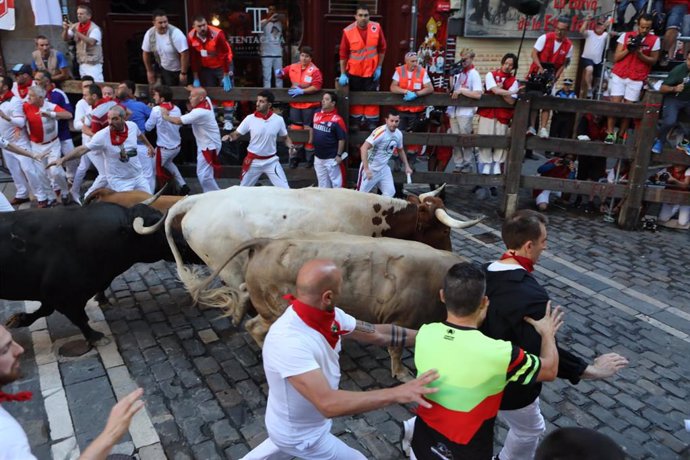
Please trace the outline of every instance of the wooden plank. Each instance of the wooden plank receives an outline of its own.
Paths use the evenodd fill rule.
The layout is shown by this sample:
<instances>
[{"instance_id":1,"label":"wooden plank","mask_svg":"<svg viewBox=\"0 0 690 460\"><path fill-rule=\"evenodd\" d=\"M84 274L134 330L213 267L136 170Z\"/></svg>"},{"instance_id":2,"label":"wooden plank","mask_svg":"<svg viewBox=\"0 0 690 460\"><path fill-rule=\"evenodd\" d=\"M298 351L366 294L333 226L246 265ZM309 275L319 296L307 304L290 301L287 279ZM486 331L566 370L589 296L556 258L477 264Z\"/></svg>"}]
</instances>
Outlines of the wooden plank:
<instances>
[{"instance_id":1,"label":"wooden plank","mask_svg":"<svg viewBox=\"0 0 690 460\"><path fill-rule=\"evenodd\" d=\"M602 142L582 141L575 139L552 138L544 139L534 136L527 138L526 145L526 149L575 154L584 154L594 156L612 158L623 158L628 159L632 157L633 150L629 146L614 144L606 144Z\"/></svg>"},{"instance_id":2,"label":"wooden plank","mask_svg":"<svg viewBox=\"0 0 690 460\"><path fill-rule=\"evenodd\" d=\"M620 184L612 184L587 181L572 180L539 176L522 176L520 181L522 187L530 189L536 189L558 191L567 193L588 194L593 190L597 195L602 196L620 198L627 196L628 191L626 185Z\"/></svg>"},{"instance_id":3,"label":"wooden plank","mask_svg":"<svg viewBox=\"0 0 690 460\"><path fill-rule=\"evenodd\" d=\"M607 116L619 117L623 114L628 117L633 118L641 118L645 112L645 108L643 104L616 103L583 99L571 99L559 98L548 96L540 96L533 99L532 104L534 109L544 109L568 112L580 112L597 114Z\"/></svg>"},{"instance_id":4,"label":"wooden plank","mask_svg":"<svg viewBox=\"0 0 690 460\"><path fill-rule=\"evenodd\" d=\"M489 94L485 94L478 100L461 96L454 100L447 93L433 93L429 95L420 97L410 102L402 101L402 95L389 92L362 92L358 91L351 94L351 104L363 104L361 105L374 104L384 106L400 105L419 106L427 106L431 105L438 106L484 107L500 107L509 108L514 107L509 104L500 96Z\"/></svg>"},{"instance_id":5,"label":"wooden plank","mask_svg":"<svg viewBox=\"0 0 690 460\"><path fill-rule=\"evenodd\" d=\"M505 216L513 214L517 209L523 158L525 154L525 150L526 138L525 134L528 128L531 103L531 99L527 97L517 102L511 130L511 144L506 161L505 168L505 189L504 200L502 206L502 211Z\"/></svg>"},{"instance_id":6,"label":"wooden plank","mask_svg":"<svg viewBox=\"0 0 690 460\"><path fill-rule=\"evenodd\" d=\"M507 149L510 145L510 138L506 136L482 135L473 134L469 135L426 133L409 133L405 132L403 135L405 145L411 144L428 145L455 146L469 147L496 148ZM357 144L362 144L370 134L367 130L354 133L351 133L349 137L350 142Z\"/></svg>"},{"instance_id":7,"label":"wooden plank","mask_svg":"<svg viewBox=\"0 0 690 460\"><path fill-rule=\"evenodd\" d=\"M635 138L634 160L631 165L629 176L629 194L619 214L618 225L624 229L633 230L637 224L645 191L644 184L648 176L648 168L650 163L651 151L655 136L662 98L661 94L656 92L647 92L641 105L646 108Z\"/></svg>"},{"instance_id":8,"label":"wooden plank","mask_svg":"<svg viewBox=\"0 0 690 460\"><path fill-rule=\"evenodd\" d=\"M644 191L644 201L658 203L664 203L686 205L690 205L690 192L686 191L671 190L659 188L651 188L647 187Z\"/></svg>"},{"instance_id":9,"label":"wooden plank","mask_svg":"<svg viewBox=\"0 0 690 460\"><path fill-rule=\"evenodd\" d=\"M661 154L652 154L651 159L651 164L680 164L690 166L690 156L676 149L665 148Z\"/></svg>"}]
</instances>

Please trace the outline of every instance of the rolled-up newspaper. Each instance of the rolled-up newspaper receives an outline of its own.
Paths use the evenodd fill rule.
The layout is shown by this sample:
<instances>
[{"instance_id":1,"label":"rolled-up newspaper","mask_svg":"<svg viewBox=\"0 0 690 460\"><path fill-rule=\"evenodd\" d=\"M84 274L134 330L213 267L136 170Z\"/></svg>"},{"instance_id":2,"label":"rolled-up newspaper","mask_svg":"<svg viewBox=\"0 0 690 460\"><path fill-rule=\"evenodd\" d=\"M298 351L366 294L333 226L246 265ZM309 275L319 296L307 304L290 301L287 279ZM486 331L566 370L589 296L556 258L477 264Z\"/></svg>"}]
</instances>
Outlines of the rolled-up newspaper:
<instances>
[{"instance_id":1,"label":"rolled-up newspaper","mask_svg":"<svg viewBox=\"0 0 690 460\"><path fill-rule=\"evenodd\" d=\"M412 183L411 174L407 174L407 184L411 184Z\"/></svg>"}]
</instances>

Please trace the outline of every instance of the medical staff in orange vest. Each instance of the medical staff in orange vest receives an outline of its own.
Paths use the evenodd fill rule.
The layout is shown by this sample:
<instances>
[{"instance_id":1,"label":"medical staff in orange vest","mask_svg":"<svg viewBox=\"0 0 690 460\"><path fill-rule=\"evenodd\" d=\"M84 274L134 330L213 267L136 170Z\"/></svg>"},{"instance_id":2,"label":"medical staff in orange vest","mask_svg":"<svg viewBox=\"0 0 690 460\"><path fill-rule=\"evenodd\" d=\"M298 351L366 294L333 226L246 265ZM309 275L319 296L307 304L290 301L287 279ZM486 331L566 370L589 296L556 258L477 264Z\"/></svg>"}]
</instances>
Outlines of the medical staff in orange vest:
<instances>
[{"instance_id":1,"label":"medical staff in orange vest","mask_svg":"<svg viewBox=\"0 0 690 460\"><path fill-rule=\"evenodd\" d=\"M230 66L232 62L233 53L223 31L216 27L209 25L203 15L198 15L193 20L193 28L188 32L187 37L190 52L191 68L193 75L193 87L218 87L222 85L225 91L230 91L232 87Z\"/></svg>"},{"instance_id":2,"label":"medical staff in orange vest","mask_svg":"<svg viewBox=\"0 0 690 460\"><path fill-rule=\"evenodd\" d=\"M276 78L289 78L292 87L287 92L293 99L306 94L311 94L320 91L323 85L323 79L321 71L312 63L313 49L308 46L302 46L300 50L300 61L275 71ZM289 117L291 122L290 129L297 130L304 130L306 125L311 128L315 112L320 108L320 102L290 102L290 110ZM293 143L298 150L304 146L307 163L307 167L313 166L314 148L312 144ZM296 168L299 160L296 153L295 156L290 156L290 168Z\"/></svg>"},{"instance_id":3,"label":"medical staff in orange vest","mask_svg":"<svg viewBox=\"0 0 690 460\"><path fill-rule=\"evenodd\" d=\"M350 84L350 91L377 91L386 47L386 42L381 25L370 20L370 13L367 5L358 5L355 14L355 22L344 28L339 50L341 76L337 79L341 87ZM350 113L351 121L360 122L366 121L369 129L375 129L379 118L379 105L350 105ZM357 122L353 125L357 128Z\"/></svg>"},{"instance_id":4,"label":"medical staff in orange vest","mask_svg":"<svg viewBox=\"0 0 690 460\"><path fill-rule=\"evenodd\" d=\"M414 52L408 52L405 56L405 64L397 67L393 75L390 92L403 95L403 101L413 101L419 97L433 93L433 86L430 78L425 68L418 64L418 55ZM427 106L422 105L416 106L408 105L394 106L400 113L400 122L399 129L403 132L407 131L415 121L421 119ZM420 153L421 146L407 144L407 153Z\"/></svg>"}]
</instances>

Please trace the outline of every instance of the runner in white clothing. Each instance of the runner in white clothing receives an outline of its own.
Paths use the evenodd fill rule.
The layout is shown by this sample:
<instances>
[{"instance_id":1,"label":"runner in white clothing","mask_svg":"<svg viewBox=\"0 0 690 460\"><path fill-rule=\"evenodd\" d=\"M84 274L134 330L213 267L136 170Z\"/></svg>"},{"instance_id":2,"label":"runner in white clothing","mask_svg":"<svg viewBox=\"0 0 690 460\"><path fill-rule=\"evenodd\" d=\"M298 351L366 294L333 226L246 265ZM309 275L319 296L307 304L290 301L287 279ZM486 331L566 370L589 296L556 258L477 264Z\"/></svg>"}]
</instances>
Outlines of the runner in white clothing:
<instances>
[{"instance_id":1,"label":"runner in white clothing","mask_svg":"<svg viewBox=\"0 0 690 460\"><path fill-rule=\"evenodd\" d=\"M161 85L154 88L153 93L153 98L157 106L152 109L151 114L146 122L145 127L147 131L152 131L155 127L157 136L156 157L156 175L165 180L171 175L180 188L180 194L185 195L189 194L190 190L176 165L173 161L180 151L181 145L180 126L174 124L163 120L161 113L161 108L167 109L171 117L181 117L181 112L179 108L171 102L173 95L172 90L169 86Z\"/></svg>"},{"instance_id":2,"label":"runner in white clothing","mask_svg":"<svg viewBox=\"0 0 690 460\"><path fill-rule=\"evenodd\" d=\"M149 156L154 157L154 149L144 135L139 130L136 124L125 120L126 113L123 107L116 105L109 110L108 114L109 128L101 130L95 134L88 143L77 148L64 157L51 164L60 165L64 162L85 154L90 151L101 151L105 158L105 166L108 182L114 191L127 191L138 190L148 192L149 188L148 180L144 177L137 153L137 140L142 141L147 147Z\"/></svg>"},{"instance_id":3,"label":"runner in white clothing","mask_svg":"<svg viewBox=\"0 0 690 460\"><path fill-rule=\"evenodd\" d=\"M203 192L211 191L220 189L215 179L220 172L220 164L218 160L218 153L221 147L220 131L214 115L212 104L204 88L198 87L191 90L189 100L192 110L186 114L179 117L171 116L166 108L160 107L161 116L163 120L177 125L191 125L197 145L197 176Z\"/></svg>"},{"instance_id":4,"label":"runner in white clothing","mask_svg":"<svg viewBox=\"0 0 690 460\"><path fill-rule=\"evenodd\" d=\"M235 141L242 135L250 133L250 143L247 149L247 155L243 161L240 186L254 186L262 174L266 174L273 185L277 187L290 188L287 179L277 155L277 140L284 141L291 154L295 154L295 147L288 134L283 118L272 111L272 107L275 97L272 92L265 90L258 93L255 112L245 118L235 131L223 137L223 140Z\"/></svg>"},{"instance_id":5,"label":"runner in white clothing","mask_svg":"<svg viewBox=\"0 0 690 460\"><path fill-rule=\"evenodd\" d=\"M23 158L26 158L40 166L40 161L33 153L18 145L10 142L4 137L0 135L0 147L5 153L9 152ZM0 212L6 212L15 211L11 203L7 199L4 194L0 193Z\"/></svg>"},{"instance_id":6,"label":"runner in white clothing","mask_svg":"<svg viewBox=\"0 0 690 460\"><path fill-rule=\"evenodd\" d=\"M400 114L395 110L391 110L386 119L386 124L375 129L360 148L361 163L359 173L357 190L364 192L371 192L375 187L379 188L384 196L394 196L395 190L392 173L388 163L391 157L397 153L404 164L406 174L412 174L412 170L409 164L404 150L402 133L397 129L400 121Z\"/></svg>"}]
</instances>

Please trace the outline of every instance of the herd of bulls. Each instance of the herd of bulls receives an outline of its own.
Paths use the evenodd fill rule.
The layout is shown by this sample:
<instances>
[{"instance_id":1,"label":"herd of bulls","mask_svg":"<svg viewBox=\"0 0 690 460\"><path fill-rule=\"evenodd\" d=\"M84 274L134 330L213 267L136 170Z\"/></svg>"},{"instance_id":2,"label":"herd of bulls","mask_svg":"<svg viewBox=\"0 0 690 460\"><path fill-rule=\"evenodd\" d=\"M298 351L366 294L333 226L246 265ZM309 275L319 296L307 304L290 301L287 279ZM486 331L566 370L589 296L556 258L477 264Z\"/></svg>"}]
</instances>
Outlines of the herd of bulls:
<instances>
[{"instance_id":1,"label":"herd of bulls","mask_svg":"<svg viewBox=\"0 0 690 460\"><path fill-rule=\"evenodd\" d=\"M437 299L446 269L463 259L451 252L450 229L472 226L479 221L459 221L449 216L435 191L401 200L344 189L293 189L233 187L219 191L185 197L155 197L139 192L97 191L84 207L26 210L0 214L0 299L38 301L42 304L36 312L15 314L6 322L9 327L24 327L56 310L68 317L92 344L103 337L89 326L84 308L87 300L107 288L113 279L136 263L175 260L179 276L194 299L200 303L224 308L238 324L250 310L257 314L244 325L260 345L270 324L285 310L284 294L293 293L298 269L307 260L314 258L334 259L344 270L344 284L339 306L359 318L374 323L393 323L415 328L427 322L440 320L445 310ZM405 378L398 351L392 350L394 376ZM208 279L202 279L197 264L204 264L216 272ZM224 284L221 288L208 289L210 282L219 275Z\"/></svg>"}]
</instances>

